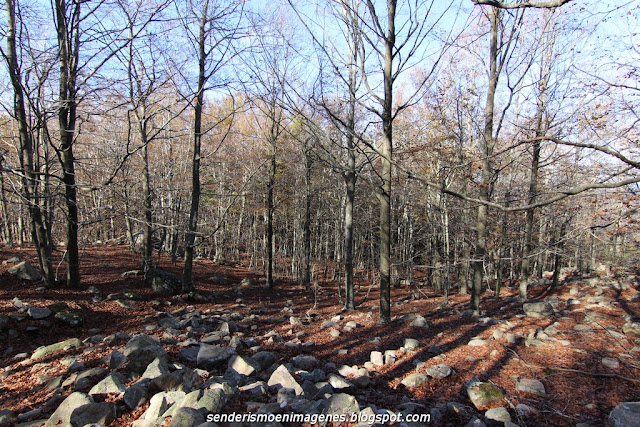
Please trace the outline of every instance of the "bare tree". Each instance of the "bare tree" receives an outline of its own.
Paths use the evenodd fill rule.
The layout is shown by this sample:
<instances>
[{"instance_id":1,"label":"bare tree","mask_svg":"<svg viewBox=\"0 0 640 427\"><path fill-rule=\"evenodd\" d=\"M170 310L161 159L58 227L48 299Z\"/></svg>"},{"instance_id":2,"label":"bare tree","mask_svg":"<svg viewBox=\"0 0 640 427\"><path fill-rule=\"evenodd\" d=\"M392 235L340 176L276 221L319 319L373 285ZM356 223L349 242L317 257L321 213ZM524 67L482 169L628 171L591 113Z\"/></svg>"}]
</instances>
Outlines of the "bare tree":
<instances>
[{"instance_id":1,"label":"bare tree","mask_svg":"<svg viewBox=\"0 0 640 427\"><path fill-rule=\"evenodd\" d=\"M200 172L202 141L202 137L209 129L202 129L202 118L206 91L217 85L224 86L224 79L218 75L234 54L232 46L238 36L240 21L243 11L244 2L238 1L229 2L213 0L190 1L184 10L179 10L188 42L195 51L194 53L198 63L198 69L196 87L189 91L193 110L193 128L192 132L193 148L191 167L191 199L188 222L185 239L185 250L183 274L183 292L190 292L193 288L193 260L201 193ZM219 81L214 81L214 77L218 77Z\"/></svg>"},{"instance_id":2,"label":"bare tree","mask_svg":"<svg viewBox=\"0 0 640 427\"><path fill-rule=\"evenodd\" d=\"M7 16L6 50L2 49L2 55L7 66L14 94L13 114L18 126L19 145L21 172L21 179L24 196L28 208L31 227L32 240L36 247L40 267L45 285L50 286L54 284L55 280L52 265L52 245L38 195L38 184L40 180L40 175L35 164L35 154L32 128L29 123L23 87L23 79L17 50L16 33L19 25L23 25L21 17L16 15L17 8L16 1L8 0L6 4ZM6 221L7 217L3 183L3 213Z\"/></svg>"}]
</instances>

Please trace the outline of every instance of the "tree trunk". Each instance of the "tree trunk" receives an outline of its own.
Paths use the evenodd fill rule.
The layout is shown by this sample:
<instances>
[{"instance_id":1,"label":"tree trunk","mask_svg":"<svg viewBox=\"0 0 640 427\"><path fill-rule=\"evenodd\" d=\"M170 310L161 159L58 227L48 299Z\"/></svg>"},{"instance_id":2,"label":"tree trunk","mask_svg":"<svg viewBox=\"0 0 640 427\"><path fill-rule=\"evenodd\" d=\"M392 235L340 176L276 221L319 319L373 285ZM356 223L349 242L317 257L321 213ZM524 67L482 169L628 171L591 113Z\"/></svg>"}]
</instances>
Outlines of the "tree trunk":
<instances>
[{"instance_id":1,"label":"tree trunk","mask_svg":"<svg viewBox=\"0 0 640 427\"><path fill-rule=\"evenodd\" d=\"M274 288L273 272L273 236L273 215L274 207L273 192L275 183L276 167L277 163L276 162L275 141L272 141L272 150L269 175L267 187L267 216L266 239L266 269L266 284L267 288L272 289Z\"/></svg>"},{"instance_id":2,"label":"tree trunk","mask_svg":"<svg viewBox=\"0 0 640 427\"><path fill-rule=\"evenodd\" d=\"M207 31L206 30L207 18L208 14L207 10L208 2L205 4L199 26L198 49L199 70L198 85L194 109L193 149L192 166L192 176L191 203L189 213L189 220L185 240L185 252L184 259L182 291L185 293L193 291L193 261L195 241L198 222L199 205L201 192L200 185L201 142L202 136L202 113L206 80L205 70L206 56L206 48L205 44Z\"/></svg>"},{"instance_id":3,"label":"tree trunk","mask_svg":"<svg viewBox=\"0 0 640 427\"><path fill-rule=\"evenodd\" d=\"M67 285L74 288L80 288L78 241L78 212L75 167L75 159L73 154L76 120L76 84L79 55L79 45L80 31L79 27L81 2L73 2L71 16L67 16L67 2L63 0L55 0L55 16L58 40L58 53L60 65L60 70L58 120L60 139L60 152L64 189L65 204L67 209L66 230Z\"/></svg>"},{"instance_id":4,"label":"tree trunk","mask_svg":"<svg viewBox=\"0 0 640 427\"><path fill-rule=\"evenodd\" d=\"M303 230L304 252L304 269L303 284L307 290L311 290L311 223L311 178L312 160L307 148L305 146L305 206Z\"/></svg>"},{"instance_id":5,"label":"tree trunk","mask_svg":"<svg viewBox=\"0 0 640 427\"><path fill-rule=\"evenodd\" d=\"M488 12L491 25L490 42L490 64L489 83L484 113L485 117L483 140L482 178L480 188L480 197L482 201L488 202L490 197L490 188L493 177L491 158L495 142L493 133L494 125L494 105L499 73L497 68L499 11L492 6ZM476 248L472 265L473 269L473 275L471 305L474 314L480 314L480 299L484 269L484 259L486 252L486 240L487 208L486 204L480 204L477 209L476 230Z\"/></svg>"},{"instance_id":6,"label":"tree trunk","mask_svg":"<svg viewBox=\"0 0 640 427\"><path fill-rule=\"evenodd\" d=\"M355 193L356 178L355 174L350 171L345 174L346 197L344 211L344 227L345 277L345 309L350 310L355 309L353 273L353 244L354 240L353 231L353 216Z\"/></svg>"},{"instance_id":7,"label":"tree trunk","mask_svg":"<svg viewBox=\"0 0 640 427\"><path fill-rule=\"evenodd\" d=\"M391 320L391 298L390 294L391 284L391 195L393 140L393 77L392 73L393 59L393 51L395 44L395 20L396 0L388 0L388 33L384 40L384 73L383 77L384 93L382 117L382 145L380 151L382 166L381 176L382 182L379 195L380 207L380 256L379 260L380 280L380 301L379 324L389 324Z\"/></svg>"},{"instance_id":8,"label":"tree trunk","mask_svg":"<svg viewBox=\"0 0 640 427\"><path fill-rule=\"evenodd\" d=\"M14 92L14 112L18 125L20 145L20 161L23 172L22 185L29 212L32 239L37 252L40 269L46 286L54 285L54 277L51 258L52 248L49 239L50 234L47 232L40 204L37 195L38 177L34 165L34 151L32 134L30 134L22 85L22 78L17 57L16 36L16 5L14 1L10 0L7 3L7 17L8 21L7 38L7 54L5 58L8 66L11 81ZM4 182L2 182L3 194L3 215L7 221L7 235L11 239L11 233L8 224L6 201L4 197Z\"/></svg>"}]
</instances>

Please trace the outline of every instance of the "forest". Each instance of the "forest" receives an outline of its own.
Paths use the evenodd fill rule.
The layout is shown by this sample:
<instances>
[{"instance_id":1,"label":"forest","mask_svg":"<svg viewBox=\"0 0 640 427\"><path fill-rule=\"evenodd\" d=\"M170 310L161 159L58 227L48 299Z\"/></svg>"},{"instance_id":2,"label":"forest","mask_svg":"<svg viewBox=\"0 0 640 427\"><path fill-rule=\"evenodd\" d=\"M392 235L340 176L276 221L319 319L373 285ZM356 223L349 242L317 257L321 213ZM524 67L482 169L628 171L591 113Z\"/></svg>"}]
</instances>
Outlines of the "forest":
<instances>
[{"instance_id":1,"label":"forest","mask_svg":"<svg viewBox=\"0 0 640 427\"><path fill-rule=\"evenodd\" d=\"M514 314L499 325L522 322L521 348L500 347L500 353L531 356L530 372L545 365L545 352L536 348L584 296L586 305L567 328L574 334L594 327L595 305L606 306L611 324L600 328L616 341L581 350L590 355L581 366L564 364L563 372L622 383L604 404L586 415L580 408L521 411L508 406L519 425L567 424L605 419L618 404L639 399L640 271L640 111L640 5L633 1L533 0L277 0L270 2L251 0L4 0L0 27L3 83L0 87L0 254L33 262L37 283L9 278L10 260L2 265L0 332L21 316L40 321L29 310L67 297L67 303L97 313L93 303L116 303L95 295L134 289L142 298L116 310L139 308L141 319L163 310L181 329L192 316L178 311L202 303L203 314L233 324L216 305L233 293L248 315L270 314L269 303L290 328L314 325L318 335L328 331L311 317L316 311L340 337L339 323L366 314L369 336L382 335L385 347L399 325L425 338L412 322L425 320L434 331L457 330L467 340L501 340L506 330L487 329L501 310ZM59 324L47 320L14 328L15 336L1 332L7 348L25 351L79 334L41 333ZM96 423L128 426L137 409L153 407L152 392L138 405ZM450 408L454 394L440 411L443 425L471 422L471 413ZM77 331L120 328L105 316L81 320ZM602 357L606 347L620 345L627 358L616 369ZM431 408L444 403L422 389L413 396ZM176 349L192 366L213 372L215 363L200 364L200 352L191 360ZM380 344L356 340L371 361ZM389 390L420 388L394 376ZM31 326L37 339L9 345ZM225 412L238 410L237 394L227 394ZM83 424L54 416L51 406L47 423ZM598 387L577 400L597 401ZM400 402L367 396L388 407ZM174 409L172 425L199 425L179 420ZM23 412L16 399L0 403ZM134 425L155 425L146 414ZM475 403L473 411L502 406ZM1 367L13 369L9 350ZM495 419L486 414L475 418L490 425ZM353 365L361 365L361 354L354 352ZM404 340L402 354L413 354Z\"/></svg>"}]
</instances>

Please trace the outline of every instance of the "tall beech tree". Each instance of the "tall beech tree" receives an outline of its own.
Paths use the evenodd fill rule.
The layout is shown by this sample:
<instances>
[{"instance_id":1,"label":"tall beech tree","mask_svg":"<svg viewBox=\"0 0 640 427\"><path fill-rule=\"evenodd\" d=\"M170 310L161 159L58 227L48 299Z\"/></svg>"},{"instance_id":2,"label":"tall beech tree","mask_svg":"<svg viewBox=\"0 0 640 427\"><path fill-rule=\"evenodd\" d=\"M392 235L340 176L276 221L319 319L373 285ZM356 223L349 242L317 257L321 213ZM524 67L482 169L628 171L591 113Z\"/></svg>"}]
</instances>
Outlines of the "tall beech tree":
<instances>
[{"instance_id":1,"label":"tall beech tree","mask_svg":"<svg viewBox=\"0 0 640 427\"><path fill-rule=\"evenodd\" d=\"M13 90L13 114L18 126L19 150L22 189L29 213L32 240L36 248L40 269L46 286L52 286L55 281L52 265L52 246L50 233L42 207L38 189L41 176L36 166L33 128L29 122L23 87L23 79L21 67L19 60L16 38L18 27L23 25L22 18L16 13L17 7L15 0L8 0L6 4L7 14L6 50L2 49L2 55L6 63ZM4 197L4 180L3 183L3 216L6 222L8 239L12 239L8 223L6 201Z\"/></svg>"},{"instance_id":2,"label":"tall beech tree","mask_svg":"<svg viewBox=\"0 0 640 427\"><path fill-rule=\"evenodd\" d=\"M188 96L192 103L193 114L192 137L191 186L191 200L185 242L182 292L191 292L193 288L193 261L201 194L200 171L201 160L202 136L212 129L203 129L203 109L205 101L205 92L215 87L223 88L227 83L221 73L234 53L233 45L238 39L244 4L242 1L202 0L188 2L184 9L179 9L188 43L195 50L194 55L197 61L197 75L195 87L187 80L188 86L193 89L188 91Z\"/></svg>"}]
</instances>

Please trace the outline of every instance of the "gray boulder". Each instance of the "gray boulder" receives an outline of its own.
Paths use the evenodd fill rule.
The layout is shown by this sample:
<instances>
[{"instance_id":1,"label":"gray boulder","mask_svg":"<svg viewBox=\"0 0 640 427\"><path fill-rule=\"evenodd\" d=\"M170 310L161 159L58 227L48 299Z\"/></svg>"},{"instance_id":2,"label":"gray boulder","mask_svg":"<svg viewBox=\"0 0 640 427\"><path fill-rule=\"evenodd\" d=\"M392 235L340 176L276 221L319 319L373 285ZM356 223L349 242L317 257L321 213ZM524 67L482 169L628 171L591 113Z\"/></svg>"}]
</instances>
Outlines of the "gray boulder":
<instances>
[{"instance_id":1,"label":"gray boulder","mask_svg":"<svg viewBox=\"0 0 640 427\"><path fill-rule=\"evenodd\" d=\"M71 418L73 411L84 405L93 403L92 399L86 394L79 392L74 392L65 399L47 421L44 425L44 427L53 427L59 425L63 425L67 426L71 425Z\"/></svg>"},{"instance_id":2,"label":"gray boulder","mask_svg":"<svg viewBox=\"0 0 640 427\"><path fill-rule=\"evenodd\" d=\"M252 361L258 364L260 372L272 366L276 361L276 356L272 353L268 351L260 351L251 357Z\"/></svg>"},{"instance_id":3,"label":"gray boulder","mask_svg":"<svg viewBox=\"0 0 640 427\"><path fill-rule=\"evenodd\" d=\"M552 306L549 302L543 301L536 301L538 302L523 303L523 310L527 316L535 318L543 318L552 316L554 314L554 310Z\"/></svg>"},{"instance_id":4,"label":"gray boulder","mask_svg":"<svg viewBox=\"0 0 640 427\"><path fill-rule=\"evenodd\" d=\"M299 384L284 365L280 365L273 373L270 377L267 384L271 387L271 386L279 388L289 388L294 390L297 395L301 395L304 393L302 388Z\"/></svg>"},{"instance_id":5,"label":"gray boulder","mask_svg":"<svg viewBox=\"0 0 640 427\"><path fill-rule=\"evenodd\" d=\"M452 372L452 368L445 364L440 364L426 369L426 373L431 377L440 379L448 377Z\"/></svg>"},{"instance_id":6,"label":"gray boulder","mask_svg":"<svg viewBox=\"0 0 640 427\"><path fill-rule=\"evenodd\" d=\"M116 417L116 406L110 402L103 402L99 403L89 403L74 409L70 417L70 422L73 427L81 427L94 424L107 425L114 421Z\"/></svg>"},{"instance_id":7,"label":"gray boulder","mask_svg":"<svg viewBox=\"0 0 640 427\"><path fill-rule=\"evenodd\" d=\"M305 370L309 371L311 370L320 363L318 359L313 356L303 355L299 355L292 358L291 361L295 367Z\"/></svg>"},{"instance_id":8,"label":"gray boulder","mask_svg":"<svg viewBox=\"0 0 640 427\"><path fill-rule=\"evenodd\" d=\"M344 414L359 413L360 410L358 402L354 396L347 394L343 393L339 393L333 395L329 398L327 403L327 407L324 413L328 415L339 415Z\"/></svg>"},{"instance_id":9,"label":"gray boulder","mask_svg":"<svg viewBox=\"0 0 640 427\"><path fill-rule=\"evenodd\" d=\"M144 384L138 383L128 388L125 392L123 397L123 401L129 409L135 409L142 405L147 401L149 397L148 388Z\"/></svg>"},{"instance_id":10,"label":"gray boulder","mask_svg":"<svg viewBox=\"0 0 640 427\"><path fill-rule=\"evenodd\" d=\"M533 379L528 379L524 378L517 381L516 386L516 390L520 392L525 393L537 395L542 397L546 396L546 391L544 385L540 381Z\"/></svg>"},{"instance_id":11,"label":"gray boulder","mask_svg":"<svg viewBox=\"0 0 640 427\"><path fill-rule=\"evenodd\" d=\"M146 281L150 283L153 290L157 295L164 296L169 296L178 294L182 288L182 282L180 278L174 274L170 272L159 269L151 269L147 274Z\"/></svg>"},{"instance_id":12,"label":"gray boulder","mask_svg":"<svg viewBox=\"0 0 640 427\"><path fill-rule=\"evenodd\" d=\"M0 410L0 427L4 427L15 424L14 423L16 418L16 414L12 411L11 410L3 409L4 410Z\"/></svg>"},{"instance_id":13,"label":"gray boulder","mask_svg":"<svg viewBox=\"0 0 640 427\"><path fill-rule=\"evenodd\" d=\"M211 370L227 362L235 353L234 349L227 347L205 344L201 344L197 357L197 367L202 369Z\"/></svg>"},{"instance_id":14,"label":"gray boulder","mask_svg":"<svg viewBox=\"0 0 640 427\"><path fill-rule=\"evenodd\" d=\"M126 356L129 361L127 364L127 369L135 373L140 374L144 372L149 364L157 358L166 360L167 356L165 350L159 342L150 337L144 335L140 335L133 338L127 343L123 351L124 356Z\"/></svg>"},{"instance_id":15,"label":"gray boulder","mask_svg":"<svg viewBox=\"0 0 640 427\"><path fill-rule=\"evenodd\" d=\"M123 354L116 350L114 350L107 358L106 362L110 370L115 370L123 366L127 360L127 357L123 355Z\"/></svg>"},{"instance_id":16,"label":"gray boulder","mask_svg":"<svg viewBox=\"0 0 640 427\"><path fill-rule=\"evenodd\" d=\"M428 381L428 377L425 375L421 373L412 373L403 379L401 382L405 387L409 388L413 388L418 386Z\"/></svg>"},{"instance_id":17,"label":"gray boulder","mask_svg":"<svg viewBox=\"0 0 640 427\"><path fill-rule=\"evenodd\" d=\"M48 317L52 314L51 310L45 307L30 307L27 312L28 312L29 316L34 319L37 320L43 319Z\"/></svg>"},{"instance_id":18,"label":"gray boulder","mask_svg":"<svg viewBox=\"0 0 640 427\"><path fill-rule=\"evenodd\" d=\"M509 413L504 407L500 407L490 409L485 412L485 417L490 420L506 423L511 422L511 417Z\"/></svg>"},{"instance_id":19,"label":"gray boulder","mask_svg":"<svg viewBox=\"0 0 640 427\"><path fill-rule=\"evenodd\" d=\"M472 380L465 384L468 397L478 410L483 410L489 407L496 406L500 404L504 398L504 395L500 389L494 384L485 382L481 382L477 380Z\"/></svg>"},{"instance_id":20,"label":"gray boulder","mask_svg":"<svg viewBox=\"0 0 640 427\"><path fill-rule=\"evenodd\" d=\"M608 419L608 425L611 427L636 427L639 425L640 415L640 402L623 402L616 406L610 413Z\"/></svg>"},{"instance_id":21,"label":"gray boulder","mask_svg":"<svg viewBox=\"0 0 640 427\"><path fill-rule=\"evenodd\" d=\"M141 376L141 379L150 378L148 379L153 379L160 376L164 374L169 374L169 369L167 363L164 358L155 358L152 362L148 364L144 372Z\"/></svg>"},{"instance_id":22,"label":"gray boulder","mask_svg":"<svg viewBox=\"0 0 640 427\"><path fill-rule=\"evenodd\" d=\"M347 393L352 394L356 392L356 388L351 382L346 380L346 379L339 375L334 374L330 374L327 381L332 387L336 392Z\"/></svg>"},{"instance_id":23,"label":"gray boulder","mask_svg":"<svg viewBox=\"0 0 640 427\"><path fill-rule=\"evenodd\" d=\"M83 346L83 343L77 338L72 338L67 340L39 348L35 350L31 357L31 360L38 360L46 357L55 352Z\"/></svg>"},{"instance_id":24,"label":"gray boulder","mask_svg":"<svg viewBox=\"0 0 640 427\"><path fill-rule=\"evenodd\" d=\"M175 412L172 417L169 427L192 427L197 426L205 422L205 417L202 413L195 409L190 407L179 407Z\"/></svg>"},{"instance_id":25,"label":"gray boulder","mask_svg":"<svg viewBox=\"0 0 640 427\"><path fill-rule=\"evenodd\" d=\"M66 326L77 327L83 325L85 319L83 314L79 311L62 311L64 312L59 312L54 315L55 319L59 322Z\"/></svg>"},{"instance_id":26,"label":"gray boulder","mask_svg":"<svg viewBox=\"0 0 640 427\"><path fill-rule=\"evenodd\" d=\"M42 278L40 271L27 262L23 261L15 265L8 269L9 273L21 279L33 281L41 280Z\"/></svg>"},{"instance_id":27,"label":"gray boulder","mask_svg":"<svg viewBox=\"0 0 640 427\"><path fill-rule=\"evenodd\" d=\"M197 409L203 410L207 413L219 413L225 405L227 398L223 390L221 389L209 389L204 391L197 403Z\"/></svg>"},{"instance_id":28,"label":"gray boulder","mask_svg":"<svg viewBox=\"0 0 640 427\"><path fill-rule=\"evenodd\" d=\"M91 388L89 395L112 393L118 393L123 394L127 391L126 384L126 378L121 373L117 372L113 372L106 377L101 381Z\"/></svg>"},{"instance_id":29,"label":"gray boulder","mask_svg":"<svg viewBox=\"0 0 640 427\"><path fill-rule=\"evenodd\" d=\"M227 370L235 373L246 376L250 376L256 372L259 368L256 363L252 360L239 355L235 355L229 360Z\"/></svg>"}]
</instances>

